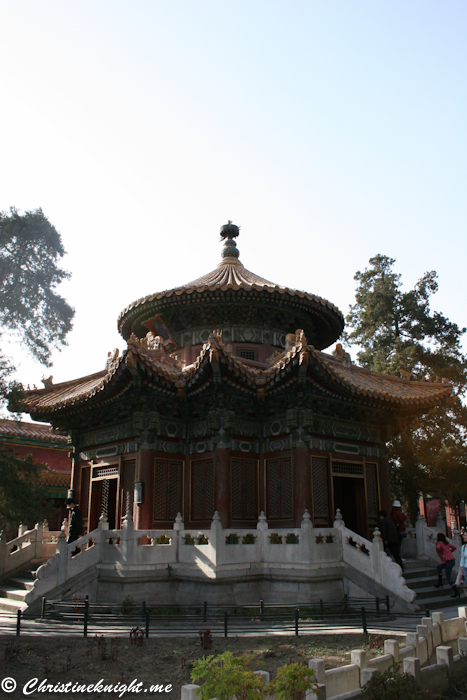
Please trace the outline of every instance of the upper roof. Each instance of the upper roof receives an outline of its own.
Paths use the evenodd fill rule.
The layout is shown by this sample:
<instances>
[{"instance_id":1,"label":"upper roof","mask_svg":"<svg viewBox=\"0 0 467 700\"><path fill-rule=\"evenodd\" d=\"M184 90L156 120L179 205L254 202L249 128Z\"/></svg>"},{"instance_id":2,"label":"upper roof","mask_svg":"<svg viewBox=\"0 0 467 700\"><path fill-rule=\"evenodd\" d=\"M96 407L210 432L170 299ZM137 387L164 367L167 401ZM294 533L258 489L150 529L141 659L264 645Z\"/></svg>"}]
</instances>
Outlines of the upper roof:
<instances>
[{"instance_id":1,"label":"upper roof","mask_svg":"<svg viewBox=\"0 0 467 700\"><path fill-rule=\"evenodd\" d=\"M0 439L11 438L25 438L29 440L37 440L37 441L68 443L68 437L55 432L51 425L47 424L25 422L6 419L0 419Z\"/></svg>"},{"instance_id":2,"label":"upper roof","mask_svg":"<svg viewBox=\"0 0 467 700\"><path fill-rule=\"evenodd\" d=\"M170 331L174 332L200 326L204 323L211 323L211 328L221 328L226 317L238 323L242 322L243 313L240 305L256 306L258 310L257 317L265 324L281 324L276 328L268 328L284 333L291 332L299 326L303 328L314 345L322 350L337 340L344 327L344 316L334 304L316 295L275 284L246 269L239 259L239 252L233 239L239 235L239 228L230 222L221 228L221 236L225 239L221 262L214 270L187 284L165 291L152 294L137 300L124 309L118 318L118 330L127 341L132 333L141 338L147 333L149 317L162 314ZM214 295L216 303L212 304Z\"/></svg>"},{"instance_id":3,"label":"upper roof","mask_svg":"<svg viewBox=\"0 0 467 700\"><path fill-rule=\"evenodd\" d=\"M223 342L219 334L213 332L193 365L183 368L160 346L156 346L150 337L142 339L132 336L123 355L108 362L107 369L100 373L43 389L29 391L23 402L23 409L35 416L49 416L87 404L98 404L129 388L134 373L143 374L154 379L164 392L174 396L195 393L212 374L228 375L229 382L241 385L242 389L253 395L271 396L281 389L282 383L290 381L294 374L305 374L330 396L353 398L365 404L396 411L403 410L419 414L447 400L453 391L449 384L428 382L416 382L370 371L354 365L344 357L339 359L319 351L308 343L302 330L297 332L292 350L280 354L271 366L263 369L253 367L232 353L231 348ZM125 373L128 381L119 381Z\"/></svg>"}]
</instances>

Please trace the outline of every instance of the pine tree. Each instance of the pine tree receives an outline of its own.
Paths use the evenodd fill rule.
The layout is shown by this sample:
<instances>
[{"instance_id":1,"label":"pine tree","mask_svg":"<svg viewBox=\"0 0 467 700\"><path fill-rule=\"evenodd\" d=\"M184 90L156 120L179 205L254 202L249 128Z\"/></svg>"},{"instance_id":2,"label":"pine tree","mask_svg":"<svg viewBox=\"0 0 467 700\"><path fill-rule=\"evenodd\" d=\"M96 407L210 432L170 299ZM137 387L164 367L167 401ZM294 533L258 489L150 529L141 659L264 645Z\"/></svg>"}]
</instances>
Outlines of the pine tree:
<instances>
[{"instance_id":1,"label":"pine tree","mask_svg":"<svg viewBox=\"0 0 467 700\"><path fill-rule=\"evenodd\" d=\"M461 342L465 329L452 322L439 312L432 312L430 306L431 296L438 290L437 275L434 271L425 273L412 290L403 291L401 277L392 270L396 261L382 254L369 259L370 267L356 274L356 303L351 307L347 320L350 330L346 336L347 343L359 345L357 359L362 366L375 371L406 377L408 372L417 381L446 381L453 385L453 394L449 404L433 409L424 416L400 424L398 434L393 436L388 445L392 485L398 495L403 493L408 500L411 516L415 517L418 492L437 492L454 503L467 498L467 485L463 472L466 461L467 410L463 402L467 388L467 358L462 351Z\"/></svg>"},{"instance_id":2,"label":"pine tree","mask_svg":"<svg viewBox=\"0 0 467 700\"><path fill-rule=\"evenodd\" d=\"M44 215L41 209L20 214L14 207L9 213L0 211L0 338L10 337L26 347L32 356L44 365L50 366L51 351L66 344L66 335L71 330L74 311L56 290L61 282L69 278L70 274L58 266L65 253L60 234ZM47 501L47 488L40 484L40 473L46 466L34 464L30 455L18 458L10 449L0 449L0 531L15 527L20 521L31 524L44 517L45 509L51 505ZM16 382L8 382L14 368L12 362L0 351L0 404L8 397L13 411L15 400L22 393L22 386Z\"/></svg>"}]
</instances>

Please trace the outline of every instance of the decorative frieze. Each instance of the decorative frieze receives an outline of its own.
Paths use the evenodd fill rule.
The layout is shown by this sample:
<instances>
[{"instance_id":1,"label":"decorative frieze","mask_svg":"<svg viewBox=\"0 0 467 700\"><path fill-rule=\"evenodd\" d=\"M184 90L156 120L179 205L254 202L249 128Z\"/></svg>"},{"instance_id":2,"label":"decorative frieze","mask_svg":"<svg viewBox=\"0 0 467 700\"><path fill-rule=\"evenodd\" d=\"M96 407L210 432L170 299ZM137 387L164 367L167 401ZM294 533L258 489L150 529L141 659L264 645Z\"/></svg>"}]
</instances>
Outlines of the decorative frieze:
<instances>
[{"instance_id":1,"label":"decorative frieze","mask_svg":"<svg viewBox=\"0 0 467 700\"><path fill-rule=\"evenodd\" d=\"M135 435L135 431L132 422L110 426L102 429L84 432L80 437L80 442L88 447L105 443L118 441Z\"/></svg>"},{"instance_id":2,"label":"decorative frieze","mask_svg":"<svg viewBox=\"0 0 467 700\"><path fill-rule=\"evenodd\" d=\"M264 448L264 452L268 453L273 452L287 451L291 449L291 442L289 438L281 438L279 439L269 439L265 441Z\"/></svg>"},{"instance_id":3,"label":"decorative frieze","mask_svg":"<svg viewBox=\"0 0 467 700\"><path fill-rule=\"evenodd\" d=\"M154 445L155 451L170 454L185 454L185 446L183 442L168 441L161 439L156 439Z\"/></svg>"},{"instance_id":4,"label":"decorative frieze","mask_svg":"<svg viewBox=\"0 0 467 700\"><path fill-rule=\"evenodd\" d=\"M355 456L370 457L377 458L381 456L380 448L375 447L330 441L331 440L324 440L313 438L310 442L310 447L315 450L355 455Z\"/></svg>"},{"instance_id":5,"label":"decorative frieze","mask_svg":"<svg viewBox=\"0 0 467 700\"><path fill-rule=\"evenodd\" d=\"M250 343L265 344L283 348L285 347L285 333L265 329L249 327L234 326L222 328L222 338L224 343ZM175 334L174 339L177 344L180 348L187 346L200 345L207 343L212 332L212 327L193 329Z\"/></svg>"},{"instance_id":6,"label":"decorative frieze","mask_svg":"<svg viewBox=\"0 0 467 700\"><path fill-rule=\"evenodd\" d=\"M80 460L87 461L98 459L103 459L115 456L138 452L139 447L136 442L128 442L116 445L83 451L80 454Z\"/></svg>"}]
</instances>

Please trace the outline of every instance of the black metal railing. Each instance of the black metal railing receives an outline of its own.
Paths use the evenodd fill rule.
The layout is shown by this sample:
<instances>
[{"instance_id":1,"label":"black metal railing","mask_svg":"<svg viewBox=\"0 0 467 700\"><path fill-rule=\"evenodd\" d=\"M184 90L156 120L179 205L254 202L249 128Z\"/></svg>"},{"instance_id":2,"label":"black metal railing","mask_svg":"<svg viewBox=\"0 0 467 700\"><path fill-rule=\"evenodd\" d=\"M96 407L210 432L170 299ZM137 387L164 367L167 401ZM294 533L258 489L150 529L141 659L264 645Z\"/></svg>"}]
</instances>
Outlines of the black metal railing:
<instances>
[{"instance_id":1,"label":"black metal railing","mask_svg":"<svg viewBox=\"0 0 467 700\"><path fill-rule=\"evenodd\" d=\"M42 598L40 618L26 611L17 613L16 634L20 636L22 620L35 620L66 625L77 631L81 629L84 637L91 633L115 633L123 628L141 628L147 638L151 635L180 635L197 633L202 628L209 628L211 634L226 637L230 634L260 634L278 632L298 635L303 632L319 629L322 625L353 627L367 633L369 623L377 623L380 628L396 619L419 620L422 613L400 613L391 611L389 596L384 599L350 598L345 596L342 600L331 602L320 601L307 604L266 604L261 600L257 605L224 605L203 603L196 605L154 605L125 603L115 604L90 603L88 598L59 601Z\"/></svg>"}]
</instances>

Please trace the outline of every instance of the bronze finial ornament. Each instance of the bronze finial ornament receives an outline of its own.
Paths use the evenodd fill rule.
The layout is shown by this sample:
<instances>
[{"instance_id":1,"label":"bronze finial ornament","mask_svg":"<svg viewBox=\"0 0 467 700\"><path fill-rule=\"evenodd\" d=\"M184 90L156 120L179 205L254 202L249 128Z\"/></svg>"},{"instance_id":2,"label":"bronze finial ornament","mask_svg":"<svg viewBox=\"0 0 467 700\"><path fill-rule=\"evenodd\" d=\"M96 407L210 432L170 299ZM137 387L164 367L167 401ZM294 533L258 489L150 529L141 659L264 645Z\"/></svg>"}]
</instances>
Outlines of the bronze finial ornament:
<instances>
[{"instance_id":1,"label":"bronze finial ornament","mask_svg":"<svg viewBox=\"0 0 467 700\"><path fill-rule=\"evenodd\" d=\"M223 260L238 260L239 256L239 251L234 240L233 239L239 236L240 229L229 220L227 224L223 225L220 230L221 240L225 238L225 241L221 256Z\"/></svg>"},{"instance_id":2,"label":"bronze finial ornament","mask_svg":"<svg viewBox=\"0 0 467 700\"><path fill-rule=\"evenodd\" d=\"M240 228L234 224L233 224L231 220L228 220L227 224L223 225L220 230L220 234L223 239L231 239L239 236Z\"/></svg>"}]
</instances>

